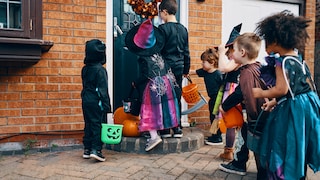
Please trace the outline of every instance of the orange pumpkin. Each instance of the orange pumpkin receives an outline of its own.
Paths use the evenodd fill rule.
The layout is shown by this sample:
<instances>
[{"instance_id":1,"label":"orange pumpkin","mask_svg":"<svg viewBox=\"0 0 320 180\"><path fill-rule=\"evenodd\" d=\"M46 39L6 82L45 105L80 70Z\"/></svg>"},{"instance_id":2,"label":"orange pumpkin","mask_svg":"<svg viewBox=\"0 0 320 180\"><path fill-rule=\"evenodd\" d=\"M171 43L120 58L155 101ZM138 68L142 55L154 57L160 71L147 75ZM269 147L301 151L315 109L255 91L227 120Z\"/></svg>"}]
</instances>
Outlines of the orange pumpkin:
<instances>
[{"instance_id":1,"label":"orange pumpkin","mask_svg":"<svg viewBox=\"0 0 320 180\"><path fill-rule=\"evenodd\" d=\"M123 128L122 132L124 136L131 137L135 137L140 136L139 127L138 129L139 121L135 120L130 120L128 119L123 121Z\"/></svg>"},{"instance_id":2,"label":"orange pumpkin","mask_svg":"<svg viewBox=\"0 0 320 180\"><path fill-rule=\"evenodd\" d=\"M114 113L114 124L123 124L123 121L127 119L139 121L139 116L135 116L129 113L124 112L124 111L123 107L119 107L119 109L118 107Z\"/></svg>"}]
</instances>

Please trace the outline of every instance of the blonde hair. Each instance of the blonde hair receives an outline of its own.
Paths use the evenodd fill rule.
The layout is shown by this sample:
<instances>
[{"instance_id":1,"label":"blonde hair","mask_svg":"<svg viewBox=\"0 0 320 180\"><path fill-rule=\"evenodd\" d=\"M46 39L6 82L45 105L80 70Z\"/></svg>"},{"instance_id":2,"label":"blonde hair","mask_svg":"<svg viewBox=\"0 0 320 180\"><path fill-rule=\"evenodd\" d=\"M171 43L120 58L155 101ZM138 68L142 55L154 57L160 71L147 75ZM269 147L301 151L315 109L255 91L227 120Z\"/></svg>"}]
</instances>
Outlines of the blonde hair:
<instances>
[{"instance_id":1,"label":"blonde hair","mask_svg":"<svg viewBox=\"0 0 320 180\"><path fill-rule=\"evenodd\" d=\"M243 48L244 49L245 49L249 59L254 59L258 57L261 45L261 38L254 33L245 33L239 36L235 39L234 44L237 43L238 48L239 50Z\"/></svg>"},{"instance_id":2,"label":"blonde hair","mask_svg":"<svg viewBox=\"0 0 320 180\"><path fill-rule=\"evenodd\" d=\"M202 53L200 58L201 58L202 61L207 61L211 64L213 64L215 68L218 68L218 60L219 56L217 51L216 49L208 48L207 50Z\"/></svg>"}]
</instances>

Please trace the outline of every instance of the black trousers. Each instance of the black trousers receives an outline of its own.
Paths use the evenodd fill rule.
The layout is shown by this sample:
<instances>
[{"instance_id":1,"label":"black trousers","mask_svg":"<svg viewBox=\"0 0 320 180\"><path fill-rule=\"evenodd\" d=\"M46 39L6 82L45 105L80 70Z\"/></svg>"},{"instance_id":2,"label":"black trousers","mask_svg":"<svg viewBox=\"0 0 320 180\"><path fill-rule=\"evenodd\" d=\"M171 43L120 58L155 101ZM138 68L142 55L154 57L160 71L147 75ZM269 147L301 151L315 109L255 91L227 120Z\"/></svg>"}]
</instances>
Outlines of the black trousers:
<instances>
[{"instance_id":1,"label":"black trousers","mask_svg":"<svg viewBox=\"0 0 320 180\"><path fill-rule=\"evenodd\" d=\"M244 122L240 132L243 139L243 143L241 145L240 151L236 152L235 154L235 158L232 162L233 165L237 167L242 169L246 169L246 164L249 158L249 150L247 147L247 132L248 126L246 122ZM267 170L262 167L260 163L260 161L259 154L255 153L254 154L257 170L257 180L267 180L268 178Z\"/></svg>"},{"instance_id":2,"label":"black trousers","mask_svg":"<svg viewBox=\"0 0 320 180\"><path fill-rule=\"evenodd\" d=\"M86 149L94 149L100 151L102 148L103 143L101 140L101 135L102 123L106 123L106 113L102 111L101 110L97 103L87 103L83 102L83 114L85 123L84 132L83 142L85 150Z\"/></svg>"},{"instance_id":3,"label":"black trousers","mask_svg":"<svg viewBox=\"0 0 320 180\"><path fill-rule=\"evenodd\" d=\"M181 123L181 112L182 108L181 108L182 106L181 105L182 89L182 84L183 74L174 74L176 81L176 83L179 85L174 87L174 88L178 102L179 109L180 115L178 122L180 127L182 128Z\"/></svg>"}]
</instances>

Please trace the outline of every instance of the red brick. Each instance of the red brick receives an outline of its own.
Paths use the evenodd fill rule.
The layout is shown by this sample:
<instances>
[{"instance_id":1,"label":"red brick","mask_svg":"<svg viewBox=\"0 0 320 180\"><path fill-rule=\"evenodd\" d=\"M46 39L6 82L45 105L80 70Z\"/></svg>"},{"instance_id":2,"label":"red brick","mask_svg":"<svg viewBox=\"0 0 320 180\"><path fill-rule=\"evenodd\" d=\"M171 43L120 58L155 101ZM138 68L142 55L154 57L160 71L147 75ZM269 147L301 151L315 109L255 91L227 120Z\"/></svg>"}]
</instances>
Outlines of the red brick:
<instances>
[{"instance_id":1,"label":"red brick","mask_svg":"<svg viewBox=\"0 0 320 180\"><path fill-rule=\"evenodd\" d=\"M71 114L71 108L52 108L48 109L48 115L67 115Z\"/></svg>"},{"instance_id":2,"label":"red brick","mask_svg":"<svg viewBox=\"0 0 320 180\"><path fill-rule=\"evenodd\" d=\"M46 124L51 123L49 124L54 123L58 123L59 121L59 117L55 116L37 116L39 117L35 117L35 123L38 124Z\"/></svg>"},{"instance_id":3,"label":"red brick","mask_svg":"<svg viewBox=\"0 0 320 180\"><path fill-rule=\"evenodd\" d=\"M22 126L21 128L21 132L25 133L26 132L45 132L47 130L46 125L33 125L31 126Z\"/></svg>"},{"instance_id":4,"label":"red brick","mask_svg":"<svg viewBox=\"0 0 320 180\"><path fill-rule=\"evenodd\" d=\"M62 68L60 67L68 68L72 68L73 66L73 62L71 61L51 61L50 63L49 61L49 66L52 68Z\"/></svg>"},{"instance_id":5,"label":"red brick","mask_svg":"<svg viewBox=\"0 0 320 180\"><path fill-rule=\"evenodd\" d=\"M74 32L74 36L83 37L94 37L95 35L95 31L87 30L79 30L75 29Z\"/></svg>"},{"instance_id":6,"label":"red brick","mask_svg":"<svg viewBox=\"0 0 320 180\"><path fill-rule=\"evenodd\" d=\"M80 105L81 103L81 99L73 99L75 98L68 100L61 100L61 102L60 106L63 107L76 107Z\"/></svg>"},{"instance_id":7,"label":"red brick","mask_svg":"<svg viewBox=\"0 0 320 180\"><path fill-rule=\"evenodd\" d=\"M35 107L40 107L44 108L45 107L59 107L60 105L60 101L58 100L36 100L35 103Z\"/></svg>"},{"instance_id":8,"label":"red brick","mask_svg":"<svg viewBox=\"0 0 320 180\"><path fill-rule=\"evenodd\" d=\"M0 100L6 101L11 100L19 100L20 96L20 93L17 92L13 93L6 93L0 92Z\"/></svg>"},{"instance_id":9,"label":"red brick","mask_svg":"<svg viewBox=\"0 0 320 180\"><path fill-rule=\"evenodd\" d=\"M55 68L49 67L51 68L36 68L35 73L37 75L59 75L59 68Z\"/></svg>"},{"instance_id":10,"label":"red brick","mask_svg":"<svg viewBox=\"0 0 320 180\"><path fill-rule=\"evenodd\" d=\"M80 29L85 27L84 24L85 23L81 21L77 21L69 20L71 21L66 20L61 22L61 27L67 28L71 28Z\"/></svg>"},{"instance_id":11,"label":"red brick","mask_svg":"<svg viewBox=\"0 0 320 180\"><path fill-rule=\"evenodd\" d=\"M0 118L0 126L7 125L8 125L7 122L7 118ZM0 132L0 134L1 134L1 133Z\"/></svg>"},{"instance_id":12,"label":"red brick","mask_svg":"<svg viewBox=\"0 0 320 180\"><path fill-rule=\"evenodd\" d=\"M21 78L21 82L24 83L43 83L47 82L47 77L43 76L22 76Z\"/></svg>"},{"instance_id":13,"label":"red brick","mask_svg":"<svg viewBox=\"0 0 320 180\"><path fill-rule=\"evenodd\" d=\"M49 77L48 78L48 82L51 83L72 83L72 77L68 76L69 77L63 76L51 76Z\"/></svg>"},{"instance_id":14,"label":"red brick","mask_svg":"<svg viewBox=\"0 0 320 180\"><path fill-rule=\"evenodd\" d=\"M48 131L58 131L67 130L71 130L71 124L48 124Z\"/></svg>"},{"instance_id":15,"label":"red brick","mask_svg":"<svg viewBox=\"0 0 320 180\"><path fill-rule=\"evenodd\" d=\"M72 98L72 93L70 92L48 92L48 99L68 99Z\"/></svg>"},{"instance_id":16,"label":"red brick","mask_svg":"<svg viewBox=\"0 0 320 180\"><path fill-rule=\"evenodd\" d=\"M7 101L0 101L0 108L7 108L8 106L8 105Z\"/></svg>"},{"instance_id":17,"label":"red brick","mask_svg":"<svg viewBox=\"0 0 320 180\"><path fill-rule=\"evenodd\" d=\"M71 130L83 130L84 128L84 123L75 123L77 124L72 124L71 126Z\"/></svg>"},{"instance_id":18,"label":"red brick","mask_svg":"<svg viewBox=\"0 0 320 180\"><path fill-rule=\"evenodd\" d=\"M32 108L28 109L22 109L22 115L25 116L42 116L47 114L47 109L43 108Z\"/></svg>"},{"instance_id":19,"label":"red brick","mask_svg":"<svg viewBox=\"0 0 320 180\"><path fill-rule=\"evenodd\" d=\"M16 133L20 133L20 127L18 126L0 126L0 134L4 134L8 133L9 134Z\"/></svg>"},{"instance_id":20,"label":"red brick","mask_svg":"<svg viewBox=\"0 0 320 180\"><path fill-rule=\"evenodd\" d=\"M33 99L45 99L47 97L47 93L45 92L27 92L29 93L25 92L22 92L21 94L21 98L22 100Z\"/></svg>"},{"instance_id":21,"label":"red brick","mask_svg":"<svg viewBox=\"0 0 320 180\"><path fill-rule=\"evenodd\" d=\"M0 117L5 117L16 116L20 116L21 114L21 110L19 109L0 109Z\"/></svg>"},{"instance_id":22,"label":"red brick","mask_svg":"<svg viewBox=\"0 0 320 180\"><path fill-rule=\"evenodd\" d=\"M8 125L20 125L18 124L22 125L20 124L27 125L34 124L34 118L32 117L11 117L13 118L8 118Z\"/></svg>"},{"instance_id":23,"label":"red brick","mask_svg":"<svg viewBox=\"0 0 320 180\"><path fill-rule=\"evenodd\" d=\"M8 108L29 108L34 107L34 101L29 101L25 100L27 101L8 101L7 104L8 104Z\"/></svg>"},{"instance_id":24,"label":"red brick","mask_svg":"<svg viewBox=\"0 0 320 180\"><path fill-rule=\"evenodd\" d=\"M67 84L61 84L60 86L60 90L63 91L78 91L82 90L82 84L69 84L71 85Z\"/></svg>"},{"instance_id":25,"label":"red brick","mask_svg":"<svg viewBox=\"0 0 320 180\"><path fill-rule=\"evenodd\" d=\"M9 84L8 87L8 92L17 91L21 92L24 91L34 91L35 89L35 88L34 84Z\"/></svg>"},{"instance_id":26,"label":"red brick","mask_svg":"<svg viewBox=\"0 0 320 180\"><path fill-rule=\"evenodd\" d=\"M59 90L59 86L57 83L56 85L50 84L36 84L35 89L37 91L57 91Z\"/></svg>"}]
</instances>

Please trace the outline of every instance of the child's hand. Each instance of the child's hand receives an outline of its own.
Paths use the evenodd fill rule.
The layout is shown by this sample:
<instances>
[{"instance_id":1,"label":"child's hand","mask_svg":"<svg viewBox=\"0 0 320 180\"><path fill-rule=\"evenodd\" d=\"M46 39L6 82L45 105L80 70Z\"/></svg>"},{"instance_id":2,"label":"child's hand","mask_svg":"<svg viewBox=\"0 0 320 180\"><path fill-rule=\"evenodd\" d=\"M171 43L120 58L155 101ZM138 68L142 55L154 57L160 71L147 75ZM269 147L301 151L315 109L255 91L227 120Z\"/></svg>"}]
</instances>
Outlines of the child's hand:
<instances>
[{"instance_id":1,"label":"child's hand","mask_svg":"<svg viewBox=\"0 0 320 180\"><path fill-rule=\"evenodd\" d=\"M189 73L189 75L195 75L196 73L196 71L194 70L190 70Z\"/></svg>"},{"instance_id":2,"label":"child's hand","mask_svg":"<svg viewBox=\"0 0 320 180\"><path fill-rule=\"evenodd\" d=\"M265 98L265 102L266 101L262 106L261 108L265 111L270 111L271 112L273 110L277 103L275 98L274 97L271 101L267 98Z\"/></svg>"},{"instance_id":3,"label":"child's hand","mask_svg":"<svg viewBox=\"0 0 320 180\"><path fill-rule=\"evenodd\" d=\"M220 104L219 108L219 112L220 110L221 114L225 114L225 112Z\"/></svg>"},{"instance_id":4,"label":"child's hand","mask_svg":"<svg viewBox=\"0 0 320 180\"><path fill-rule=\"evenodd\" d=\"M220 44L218 47L218 53L221 54L225 55L229 48L227 47L226 49L225 44Z\"/></svg>"}]
</instances>

